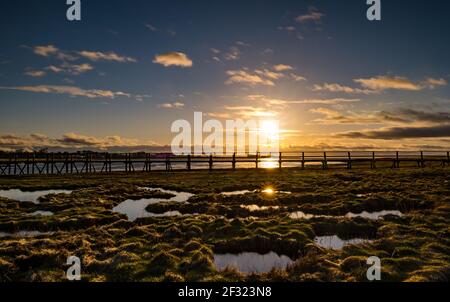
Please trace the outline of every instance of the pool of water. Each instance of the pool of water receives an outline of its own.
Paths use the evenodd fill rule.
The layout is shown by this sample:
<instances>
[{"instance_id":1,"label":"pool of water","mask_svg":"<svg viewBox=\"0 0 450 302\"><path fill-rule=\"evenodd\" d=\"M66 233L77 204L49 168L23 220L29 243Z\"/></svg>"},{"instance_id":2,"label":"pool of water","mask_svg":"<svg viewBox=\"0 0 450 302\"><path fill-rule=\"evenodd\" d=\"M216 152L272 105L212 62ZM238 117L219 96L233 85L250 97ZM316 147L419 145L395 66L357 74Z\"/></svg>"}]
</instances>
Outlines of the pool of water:
<instances>
[{"instance_id":1,"label":"pool of water","mask_svg":"<svg viewBox=\"0 0 450 302\"><path fill-rule=\"evenodd\" d=\"M375 212L367 212L365 211L361 213L357 214L351 213L351 212L346 214L345 217L350 218L360 217L372 220L377 220L382 219L385 217L383 216L391 215L401 217L403 216L403 213L399 211L391 211L383 210L385 211Z\"/></svg>"},{"instance_id":2,"label":"pool of water","mask_svg":"<svg viewBox=\"0 0 450 302\"><path fill-rule=\"evenodd\" d=\"M279 191L268 188L261 190L240 190L228 192L223 192L219 193L220 195L227 196L231 196L242 195L250 193L263 193L268 195L275 194L292 194L292 192L286 191Z\"/></svg>"},{"instance_id":3,"label":"pool of water","mask_svg":"<svg viewBox=\"0 0 450 302\"><path fill-rule=\"evenodd\" d=\"M277 206L259 206L254 204L252 205L242 205L239 207L249 210L250 212L261 211L277 210L281 207Z\"/></svg>"},{"instance_id":4,"label":"pool of water","mask_svg":"<svg viewBox=\"0 0 450 302\"><path fill-rule=\"evenodd\" d=\"M16 238L27 238L53 234L52 232L48 232L30 231L21 231L13 233L0 232L0 238L5 238L9 237Z\"/></svg>"},{"instance_id":5,"label":"pool of water","mask_svg":"<svg viewBox=\"0 0 450 302\"><path fill-rule=\"evenodd\" d=\"M53 212L49 211L36 211L32 213L31 212L30 216L53 216L54 214Z\"/></svg>"},{"instance_id":6,"label":"pool of water","mask_svg":"<svg viewBox=\"0 0 450 302\"><path fill-rule=\"evenodd\" d=\"M69 190L49 190L29 191L31 192L24 191L17 189L13 189L11 190L0 190L0 197L4 197L9 199L14 200L25 202L31 202L37 204L39 203L39 198L50 194L70 194L73 192Z\"/></svg>"},{"instance_id":7,"label":"pool of water","mask_svg":"<svg viewBox=\"0 0 450 302\"><path fill-rule=\"evenodd\" d=\"M127 215L129 221L134 221L139 218L154 217L166 217L183 216L180 212L176 211L172 211L161 214L150 213L145 210L148 205L164 202L187 202L188 199L195 195L187 192L179 192L161 189L159 188L153 188L145 187L144 189L150 190L154 191L155 190L171 194L176 196L169 199L155 198L146 198L138 200L126 200L113 208L113 212L119 213Z\"/></svg>"},{"instance_id":8,"label":"pool of water","mask_svg":"<svg viewBox=\"0 0 450 302\"><path fill-rule=\"evenodd\" d=\"M346 216L341 216L321 215L307 214L301 211L298 211L290 213L289 216L292 219L303 219L308 220L314 218L354 218L359 217L368 219L373 220L379 220L384 218L384 216L391 215L402 217L403 213L399 211L392 211L382 210L384 211L376 212L367 212L365 211L361 213L357 214L352 213L350 212L345 215Z\"/></svg>"},{"instance_id":9,"label":"pool of water","mask_svg":"<svg viewBox=\"0 0 450 302\"><path fill-rule=\"evenodd\" d=\"M314 239L315 244L316 244L321 247L328 249L339 250L343 249L345 246L366 243L371 242L371 240L365 239L357 238L346 240L344 240L335 235L331 236L319 236Z\"/></svg>"},{"instance_id":10,"label":"pool of water","mask_svg":"<svg viewBox=\"0 0 450 302\"><path fill-rule=\"evenodd\" d=\"M235 268L242 273L263 273L270 272L273 268L280 269L285 269L288 265L293 263L294 261L288 257L284 255L279 255L274 252L269 253L264 255L256 253L248 252L237 254L214 254L214 262L217 270L223 270L228 267L232 267Z\"/></svg>"}]
</instances>

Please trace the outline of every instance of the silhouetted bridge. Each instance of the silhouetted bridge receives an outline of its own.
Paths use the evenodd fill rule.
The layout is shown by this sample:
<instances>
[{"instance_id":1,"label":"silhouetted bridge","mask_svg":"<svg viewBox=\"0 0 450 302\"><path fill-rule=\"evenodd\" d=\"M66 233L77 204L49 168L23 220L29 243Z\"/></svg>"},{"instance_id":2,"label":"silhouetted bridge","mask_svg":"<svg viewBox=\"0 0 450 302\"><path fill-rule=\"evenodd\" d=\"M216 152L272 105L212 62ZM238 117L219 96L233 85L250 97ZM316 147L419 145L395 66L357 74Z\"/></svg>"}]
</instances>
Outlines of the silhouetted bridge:
<instances>
[{"instance_id":1,"label":"silhouetted bridge","mask_svg":"<svg viewBox=\"0 0 450 302\"><path fill-rule=\"evenodd\" d=\"M155 170L161 171L205 169L268 168L299 167L314 166L328 169L329 165L338 166L343 166L348 169L355 167L365 167L374 169L378 166L398 168L404 165L411 166L424 167L428 164L436 163L442 166L450 165L450 151L354 151L350 152L344 151L328 151L326 152L285 152L274 154L256 154L252 155L242 154L235 154L231 156L199 155L191 155L177 156L170 154L129 153L32 153L6 153L0 154L0 175L7 175L60 174L83 173L140 172L149 172Z\"/></svg>"}]
</instances>

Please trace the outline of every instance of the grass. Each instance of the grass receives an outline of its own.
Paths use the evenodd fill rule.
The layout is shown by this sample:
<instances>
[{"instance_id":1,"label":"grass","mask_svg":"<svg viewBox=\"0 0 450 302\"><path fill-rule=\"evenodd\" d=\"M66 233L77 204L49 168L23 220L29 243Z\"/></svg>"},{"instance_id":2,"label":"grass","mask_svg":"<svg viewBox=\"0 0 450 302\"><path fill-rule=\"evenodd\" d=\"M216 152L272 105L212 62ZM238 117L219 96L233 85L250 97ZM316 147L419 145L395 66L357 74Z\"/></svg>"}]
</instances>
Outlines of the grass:
<instances>
[{"instance_id":1,"label":"grass","mask_svg":"<svg viewBox=\"0 0 450 302\"><path fill-rule=\"evenodd\" d=\"M66 259L70 256L79 256L82 263L82 279L88 281L366 281L366 258L377 255L382 261L382 280L387 281L448 281L450 277L450 176L448 168L406 168L401 170L303 171L295 169L271 170L204 171L167 173L163 172L129 174L9 177L0 179L0 189L20 189L24 190L65 189L75 190L69 195L49 195L41 199L39 204L26 203L0 198L0 232L13 232L31 230L53 233L32 238L0 237L0 281L65 281ZM235 269L216 270L213 263L215 253L255 252L263 254L271 251L289 256L296 262L284 270L273 270L269 273L243 275ZM148 206L147 211L155 213L178 211L184 214L197 214L192 216L138 219L134 222L127 221L126 216L111 211L114 206L127 199L137 200L142 198L160 198L164 202ZM343 239L360 238L372 239L370 243L348 246L339 251L323 249L313 244L315 236L336 235ZM349 212L376 211L399 210L405 213L403 217L387 217L383 220L374 221L358 218L349 219L341 216ZM140 190L142 186L195 193L188 203L166 202L172 195L156 191ZM239 196L222 196L220 192L262 189L269 186L279 191L289 191L293 194L277 194L251 193ZM301 211L311 214L336 216L299 220L289 219L289 212ZM264 211L249 211L240 205L276 206L280 208ZM54 212L53 216L29 216L37 210Z\"/></svg>"}]
</instances>

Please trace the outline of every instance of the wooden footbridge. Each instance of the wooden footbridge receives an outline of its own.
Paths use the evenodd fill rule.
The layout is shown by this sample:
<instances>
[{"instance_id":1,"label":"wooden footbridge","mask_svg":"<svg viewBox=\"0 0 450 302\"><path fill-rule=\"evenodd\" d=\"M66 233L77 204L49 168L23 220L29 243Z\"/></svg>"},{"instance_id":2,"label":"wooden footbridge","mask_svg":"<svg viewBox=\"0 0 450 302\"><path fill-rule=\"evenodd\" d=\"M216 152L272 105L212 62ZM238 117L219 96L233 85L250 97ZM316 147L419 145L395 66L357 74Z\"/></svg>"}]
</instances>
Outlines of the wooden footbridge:
<instances>
[{"instance_id":1,"label":"wooden footbridge","mask_svg":"<svg viewBox=\"0 0 450 302\"><path fill-rule=\"evenodd\" d=\"M364 167L374 169L378 166L399 168L404 165L422 167L429 165L450 166L450 151L339 151L313 152L283 152L275 154L235 154L231 156L197 155L176 156L171 154L122 153L0 153L0 175L6 176L44 174L99 173L124 172L149 172L153 170L166 171L204 169L235 169L240 167L251 168L276 168L293 167L306 168L306 166L313 166L327 169L331 166L342 166L348 169L355 167Z\"/></svg>"}]
</instances>

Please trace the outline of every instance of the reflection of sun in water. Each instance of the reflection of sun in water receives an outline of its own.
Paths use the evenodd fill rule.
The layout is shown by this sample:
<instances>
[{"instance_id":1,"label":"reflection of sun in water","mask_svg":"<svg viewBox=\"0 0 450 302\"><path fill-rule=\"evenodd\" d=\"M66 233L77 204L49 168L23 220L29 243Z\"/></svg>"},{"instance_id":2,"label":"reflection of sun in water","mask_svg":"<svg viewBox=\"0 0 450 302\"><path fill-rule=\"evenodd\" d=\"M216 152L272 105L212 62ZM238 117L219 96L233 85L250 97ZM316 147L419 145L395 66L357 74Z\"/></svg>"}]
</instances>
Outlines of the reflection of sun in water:
<instances>
[{"instance_id":1,"label":"reflection of sun in water","mask_svg":"<svg viewBox=\"0 0 450 302\"><path fill-rule=\"evenodd\" d=\"M262 168L267 169L273 169L278 167L278 163L276 159L270 158L266 159L263 159L260 164Z\"/></svg>"},{"instance_id":2,"label":"reflection of sun in water","mask_svg":"<svg viewBox=\"0 0 450 302\"><path fill-rule=\"evenodd\" d=\"M263 193L271 195L272 194L274 194L274 189L270 187L268 187L263 190L262 191Z\"/></svg>"}]
</instances>

